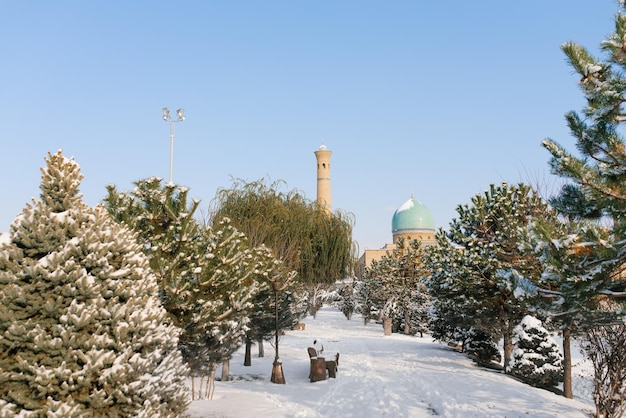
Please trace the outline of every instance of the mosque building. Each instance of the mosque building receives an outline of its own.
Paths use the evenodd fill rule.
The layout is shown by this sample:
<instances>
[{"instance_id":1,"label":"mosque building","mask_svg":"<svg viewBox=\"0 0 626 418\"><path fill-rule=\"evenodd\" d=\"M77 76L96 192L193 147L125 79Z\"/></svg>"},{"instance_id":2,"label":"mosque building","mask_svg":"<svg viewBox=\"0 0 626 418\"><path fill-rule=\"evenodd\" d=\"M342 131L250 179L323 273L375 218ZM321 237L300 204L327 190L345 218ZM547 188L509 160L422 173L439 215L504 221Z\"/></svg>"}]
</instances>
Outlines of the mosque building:
<instances>
[{"instance_id":1,"label":"mosque building","mask_svg":"<svg viewBox=\"0 0 626 418\"><path fill-rule=\"evenodd\" d=\"M384 255L392 252L398 246L398 242L402 237L406 241L416 239L420 240L423 245L427 246L436 245L435 234L435 224L433 216L429 209L422 203L418 201L411 194L411 198L401 205L395 212L391 221L392 244L385 244L381 249L365 249L363 255L356 261L355 274L360 277L366 267L370 266L373 261L381 259ZM328 211L332 212L332 198L330 180L330 158L332 153L323 143L315 153L317 164L317 203Z\"/></svg>"},{"instance_id":2,"label":"mosque building","mask_svg":"<svg viewBox=\"0 0 626 418\"><path fill-rule=\"evenodd\" d=\"M392 244L385 244L381 249L365 249L364 252L357 261L355 269L355 273L357 277L362 277L365 268L370 267L373 261L378 261L385 255L389 254L398 247L398 243L402 238L406 241L413 240L420 240L422 245L427 246L436 245L435 232L435 224L433 216L429 209L425 205L419 201L415 200L412 194L411 198L402 204L394 213L391 222Z\"/></svg>"}]
</instances>

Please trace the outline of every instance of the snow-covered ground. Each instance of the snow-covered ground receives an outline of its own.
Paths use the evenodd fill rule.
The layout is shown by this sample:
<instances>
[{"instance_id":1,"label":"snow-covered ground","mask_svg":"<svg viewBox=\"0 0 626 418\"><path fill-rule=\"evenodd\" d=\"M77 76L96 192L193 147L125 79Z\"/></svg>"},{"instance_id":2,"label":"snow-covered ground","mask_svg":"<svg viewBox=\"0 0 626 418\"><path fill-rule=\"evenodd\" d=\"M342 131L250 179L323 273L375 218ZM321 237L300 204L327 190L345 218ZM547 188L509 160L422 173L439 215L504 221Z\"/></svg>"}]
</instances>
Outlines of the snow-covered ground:
<instances>
[{"instance_id":1,"label":"snow-covered ground","mask_svg":"<svg viewBox=\"0 0 626 418\"><path fill-rule=\"evenodd\" d=\"M269 344L265 344L265 357L258 358L253 347L252 367L243 367L243 348L234 355L229 368L234 380L229 382L217 382L213 399L193 401L188 412L193 417L233 418L238 417L430 417L589 417L595 406L588 400L568 399L545 390L533 388L499 372L478 367L465 356L426 336L422 338L396 334L384 337L381 325L372 323L365 326L358 315L349 321L338 311L330 307L323 307L315 318L309 317L304 320L306 327L304 331L289 331L280 339L279 352L286 381L285 386L269 382L275 350ZM322 339L327 357L338 350L341 354L337 378L313 383L309 382L309 359L306 348L317 338ZM574 394L584 386L578 377L574 383ZM574 375L581 375L580 368Z\"/></svg>"}]
</instances>

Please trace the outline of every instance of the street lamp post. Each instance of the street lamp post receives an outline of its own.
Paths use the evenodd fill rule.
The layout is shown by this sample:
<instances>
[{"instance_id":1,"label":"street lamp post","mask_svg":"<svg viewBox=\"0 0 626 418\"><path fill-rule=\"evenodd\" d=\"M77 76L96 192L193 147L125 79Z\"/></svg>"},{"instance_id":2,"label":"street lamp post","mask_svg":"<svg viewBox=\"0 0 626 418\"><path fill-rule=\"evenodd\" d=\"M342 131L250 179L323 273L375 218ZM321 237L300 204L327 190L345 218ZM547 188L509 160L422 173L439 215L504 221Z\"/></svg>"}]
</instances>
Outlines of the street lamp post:
<instances>
[{"instance_id":1,"label":"street lamp post","mask_svg":"<svg viewBox=\"0 0 626 418\"><path fill-rule=\"evenodd\" d=\"M178 120L172 120L170 116L170 112L168 108L163 108L163 120L170 123L170 162L169 179L169 183L172 183L173 179L173 157L174 141L175 123L179 122L183 122L185 120L184 113L184 109L178 109L177 114Z\"/></svg>"}]
</instances>

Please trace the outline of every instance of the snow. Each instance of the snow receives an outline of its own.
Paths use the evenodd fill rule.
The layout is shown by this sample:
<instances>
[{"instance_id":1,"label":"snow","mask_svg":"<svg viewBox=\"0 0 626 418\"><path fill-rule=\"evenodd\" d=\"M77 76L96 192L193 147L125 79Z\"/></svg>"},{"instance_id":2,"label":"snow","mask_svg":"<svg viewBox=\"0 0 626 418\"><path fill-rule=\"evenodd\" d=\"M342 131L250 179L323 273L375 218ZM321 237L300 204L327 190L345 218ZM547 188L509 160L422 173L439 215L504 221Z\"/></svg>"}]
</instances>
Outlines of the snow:
<instances>
[{"instance_id":1,"label":"snow","mask_svg":"<svg viewBox=\"0 0 626 418\"><path fill-rule=\"evenodd\" d=\"M414 208L414 203L413 199L409 199L397 209L397 213L411 209L413 206Z\"/></svg>"},{"instance_id":2,"label":"snow","mask_svg":"<svg viewBox=\"0 0 626 418\"><path fill-rule=\"evenodd\" d=\"M213 400L194 400L187 412L193 417L299 417L303 418L334 417L516 417L588 417L594 409L592 402L566 398L545 390L534 388L498 371L480 368L464 355L443 344L434 342L426 334L423 338L396 334L384 337L382 325L374 323L365 325L357 314L349 321L335 308L323 307L314 318L310 316L304 319L305 330L287 331L280 341L279 348L286 384L280 385L269 382L275 350L265 342L265 357L258 358L255 346L252 351L252 367L243 367L243 348L236 352L230 363L231 382L217 381ZM318 336L324 341L326 357L332 357L335 350L341 352L337 378L313 383L308 380L309 364L307 349ZM579 381L574 381L574 395L578 397ZM580 370L574 370L575 377L579 379Z\"/></svg>"}]
</instances>

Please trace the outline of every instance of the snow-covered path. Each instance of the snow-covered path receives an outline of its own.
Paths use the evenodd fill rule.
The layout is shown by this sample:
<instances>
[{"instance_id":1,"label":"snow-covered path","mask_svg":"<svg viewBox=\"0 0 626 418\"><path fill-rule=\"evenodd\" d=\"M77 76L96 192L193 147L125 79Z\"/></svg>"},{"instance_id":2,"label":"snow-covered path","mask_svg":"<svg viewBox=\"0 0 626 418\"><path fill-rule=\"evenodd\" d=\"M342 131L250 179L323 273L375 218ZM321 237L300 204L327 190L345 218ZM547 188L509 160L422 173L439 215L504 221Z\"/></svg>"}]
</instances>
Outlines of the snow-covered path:
<instances>
[{"instance_id":1,"label":"snow-covered path","mask_svg":"<svg viewBox=\"0 0 626 418\"><path fill-rule=\"evenodd\" d=\"M421 338L395 334L385 337L381 325L375 324L364 325L359 316L349 321L339 312L331 308L322 308L315 319L307 317L305 331L289 331L280 341L280 355L287 384L277 385L269 382L274 354L274 348L266 344L266 357L258 358L254 349L251 367L243 367L243 349L236 353L231 363L231 373L236 380L229 382L217 382L213 400L194 401L188 412L194 417L428 417L436 416L457 417L587 417L593 406L576 400L570 400L546 391L529 387L501 373L476 367L471 360L428 337ZM308 382L309 360L306 350L316 338L322 339L328 358L338 350L341 354L337 378L313 383Z\"/></svg>"}]
</instances>

